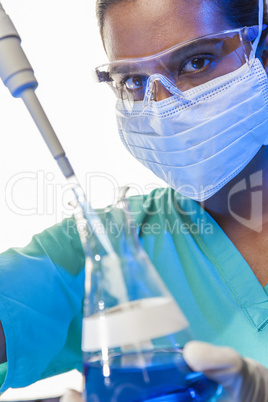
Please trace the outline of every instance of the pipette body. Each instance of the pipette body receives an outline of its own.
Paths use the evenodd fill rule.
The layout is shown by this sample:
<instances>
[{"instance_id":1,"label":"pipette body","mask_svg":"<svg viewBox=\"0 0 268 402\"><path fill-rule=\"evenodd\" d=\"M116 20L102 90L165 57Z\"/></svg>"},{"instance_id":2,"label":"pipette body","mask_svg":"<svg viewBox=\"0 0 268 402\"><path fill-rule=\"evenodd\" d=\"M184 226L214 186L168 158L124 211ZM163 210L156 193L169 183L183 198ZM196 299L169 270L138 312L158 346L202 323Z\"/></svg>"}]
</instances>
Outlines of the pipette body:
<instances>
[{"instance_id":1,"label":"pipette body","mask_svg":"<svg viewBox=\"0 0 268 402\"><path fill-rule=\"evenodd\" d=\"M21 46L21 39L14 25L9 17L5 12L0 2L0 76L4 83L8 88L14 97L21 97L30 113L53 156L57 161L62 172L66 178L74 175L73 170L57 137L38 99L35 93L38 83L35 77L33 69L28 60Z\"/></svg>"},{"instance_id":2,"label":"pipette body","mask_svg":"<svg viewBox=\"0 0 268 402\"><path fill-rule=\"evenodd\" d=\"M115 253L101 221L98 215L92 208L82 188L77 179L73 169L57 136L45 112L36 95L35 90L38 85L33 69L26 56L21 46L21 39L15 27L10 18L6 13L0 2L0 77L13 96L22 98L38 129L46 143L50 151L66 179L72 184L73 191L81 207L90 227L93 231L97 226L102 229L96 235L108 254Z\"/></svg>"}]
</instances>

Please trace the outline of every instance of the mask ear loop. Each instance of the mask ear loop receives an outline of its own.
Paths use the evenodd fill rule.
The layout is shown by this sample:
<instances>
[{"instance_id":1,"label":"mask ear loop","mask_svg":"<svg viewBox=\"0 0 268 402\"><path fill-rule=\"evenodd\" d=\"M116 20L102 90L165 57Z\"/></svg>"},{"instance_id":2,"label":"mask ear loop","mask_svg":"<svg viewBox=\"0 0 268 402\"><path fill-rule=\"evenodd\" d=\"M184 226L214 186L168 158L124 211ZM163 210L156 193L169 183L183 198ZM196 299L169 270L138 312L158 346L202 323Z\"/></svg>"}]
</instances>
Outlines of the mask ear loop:
<instances>
[{"instance_id":1,"label":"mask ear loop","mask_svg":"<svg viewBox=\"0 0 268 402\"><path fill-rule=\"evenodd\" d=\"M258 35L256 39L255 40L252 45L254 52L255 55L259 43L263 28L263 24L264 8L264 0L259 0L259 5L258 22L259 27L258 31Z\"/></svg>"}]
</instances>

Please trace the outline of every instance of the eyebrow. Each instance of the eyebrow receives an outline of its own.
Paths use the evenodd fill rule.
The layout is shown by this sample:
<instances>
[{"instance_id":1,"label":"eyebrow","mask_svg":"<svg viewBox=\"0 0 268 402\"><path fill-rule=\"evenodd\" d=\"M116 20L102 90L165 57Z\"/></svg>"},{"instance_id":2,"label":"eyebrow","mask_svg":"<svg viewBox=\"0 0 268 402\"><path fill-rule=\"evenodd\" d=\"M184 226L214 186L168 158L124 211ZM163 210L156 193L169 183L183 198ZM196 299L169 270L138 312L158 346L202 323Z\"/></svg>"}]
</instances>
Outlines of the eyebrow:
<instances>
[{"instance_id":1,"label":"eyebrow","mask_svg":"<svg viewBox=\"0 0 268 402\"><path fill-rule=\"evenodd\" d=\"M223 43L225 39L221 39L215 38L208 41L209 40L200 40L200 42L185 46L183 49L183 52L181 52L181 49L178 49L171 54L169 60L171 61L176 60L179 54L182 54L183 58L187 57L187 56L196 54L201 53L205 50L201 49L203 47L208 46L207 48L209 51L209 48L219 45Z\"/></svg>"},{"instance_id":2,"label":"eyebrow","mask_svg":"<svg viewBox=\"0 0 268 402\"><path fill-rule=\"evenodd\" d=\"M139 61L135 62L134 62L126 64L121 64L115 65L110 69L109 74L111 76L114 74L131 74L136 72L140 75L142 70L140 65Z\"/></svg>"}]
</instances>

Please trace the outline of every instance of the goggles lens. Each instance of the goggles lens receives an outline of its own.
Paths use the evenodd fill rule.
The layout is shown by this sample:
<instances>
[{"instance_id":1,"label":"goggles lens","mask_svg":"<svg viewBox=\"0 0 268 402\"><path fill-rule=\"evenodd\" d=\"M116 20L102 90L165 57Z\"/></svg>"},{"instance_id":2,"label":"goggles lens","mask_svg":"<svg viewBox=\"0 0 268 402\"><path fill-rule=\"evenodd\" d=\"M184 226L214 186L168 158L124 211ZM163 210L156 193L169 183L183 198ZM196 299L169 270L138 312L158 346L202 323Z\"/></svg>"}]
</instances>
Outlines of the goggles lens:
<instances>
[{"instance_id":1,"label":"goggles lens","mask_svg":"<svg viewBox=\"0 0 268 402\"><path fill-rule=\"evenodd\" d=\"M235 29L197 38L180 44L152 56L141 58L120 60L99 66L95 71L98 81L108 83L114 91L117 97L122 100L126 109L131 110L136 102L143 102L144 107L152 100L157 101L169 96L184 97L183 92L236 70L246 63L250 66L255 57L251 42L258 36L258 26Z\"/></svg>"}]
</instances>

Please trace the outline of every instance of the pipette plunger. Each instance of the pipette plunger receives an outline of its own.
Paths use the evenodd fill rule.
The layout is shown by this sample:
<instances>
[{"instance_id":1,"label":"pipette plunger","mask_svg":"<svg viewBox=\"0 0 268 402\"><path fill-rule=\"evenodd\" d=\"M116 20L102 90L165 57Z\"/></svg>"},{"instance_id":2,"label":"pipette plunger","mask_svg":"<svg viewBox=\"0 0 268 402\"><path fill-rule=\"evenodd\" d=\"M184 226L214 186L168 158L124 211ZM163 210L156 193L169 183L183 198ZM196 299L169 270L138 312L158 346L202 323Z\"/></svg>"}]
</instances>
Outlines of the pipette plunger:
<instances>
[{"instance_id":1,"label":"pipette plunger","mask_svg":"<svg viewBox=\"0 0 268 402\"><path fill-rule=\"evenodd\" d=\"M6 13L0 2L0 76L5 85L7 86L13 96L22 98L35 123L39 130L49 149L66 179L71 183L73 191L87 219L89 225L93 231L96 226L101 229L96 235L108 254L115 253L101 221L98 215L92 208L86 197L84 192L75 175L74 171L56 134L37 97L35 93L38 83L35 77L33 69L28 60L21 46L21 40L19 35L9 16Z\"/></svg>"}]
</instances>

